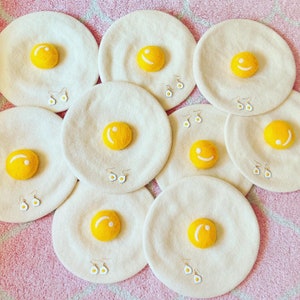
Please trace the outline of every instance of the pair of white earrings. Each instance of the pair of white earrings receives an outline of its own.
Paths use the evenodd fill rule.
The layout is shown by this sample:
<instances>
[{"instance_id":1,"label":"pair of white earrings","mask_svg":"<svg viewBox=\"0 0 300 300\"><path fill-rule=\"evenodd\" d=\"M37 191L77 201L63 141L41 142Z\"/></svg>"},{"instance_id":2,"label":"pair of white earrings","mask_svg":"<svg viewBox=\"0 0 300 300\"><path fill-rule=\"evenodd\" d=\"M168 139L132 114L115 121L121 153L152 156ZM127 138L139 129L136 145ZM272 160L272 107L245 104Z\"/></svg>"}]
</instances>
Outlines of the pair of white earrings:
<instances>
[{"instance_id":1,"label":"pair of white earrings","mask_svg":"<svg viewBox=\"0 0 300 300\"><path fill-rule=\"evenodd\" d=\"M114 169L109 169L106 171L109 171L109 180L110 182L114 182L118 181L121 184L125 183L127 179L127 177L128 175L123 173L129 171L130 170L124 170L122 171L122 175L119 176L115 173L111 171Z\"/></svg>"},{"instance_id":2,"label":"pair of white earrings","mask_svg":"<svg viewBox=\"0 0 300 300\"><path fill-rule=\"evenodd\" d=\"M99 275L97 274L104 275L108 274L109 270L107 266L106 267L105 263L101 263L100 267L97 263L96 263L92 261L91 262L92 266L90 268L90 274L95 275Z\"/></svg>"},{"instance_id":3,"label":"pair of white earrings","mask_svg":"<svg viewBox=\"0 0 300 300\"><path fill-rule=\"evenodd\" d=\"M263 167L262 166L260 163L256 163L255 167L253 169L253 173L254 175L258 175L258 176L262 174L265 178L270 179L272 177L272 173L268 166L267 165L267 164ZM262 168L263 168L263 172L262 173Z\"/></svg>"},{"instance_id":4,"label":"pair of white earrings","mask_svg":"<svg viewBox=\"0 0 300 300\"><path fill-rule=\"evenodd\" d=\"M68 94L66 88L63 88L62 90L56 93L57 92L50 93L50 97L48 101L48 104L51 106L56 105L58 101L65 103L68 101Z\"/></svg>"},{"instance_id":5,"label":"pair of white earrings","mask_svg":"<svg viewBox=\"0 0 300 300\"><path fill-rule=\"evenodd\" d=\"M29 208L30 207L26 199L22 198L21 198L19 207L21 211L27 211ZM31 203L33 207L37 207L41 205L41 200L39 199L35 196L34 195L31 201Z\"/></svg>"},{"instance_id":6,"label":"pair of white earrings","mask_svg":"<svg viewBox=\"0 0 300 300\"><path fill-rule=\"evenodd\" d=\"M190 120L191 115L188 115L186 120L183 122L183 126L186 128L190 128L191 127L191 123ZM200 123L202 122L202 117L200 116L200 112L197 112L196 117L195 115L194 121L199 124Z\"/></svg>"},{"instance_id":7,"label":"pair of white earrings","mask_svg":"<svg viewBox=\"0 0 300 300\"><path fill-rule=\"evenodd\" d=\"M190 265L186 264L185 263L184 270L185 275L193 275L193 280L195 284L198 284L202 283L203 280L201 275L199 275L199 272L195 269L193 269Z\"/></svg>"},{"instance_id":8,"label":"pair of white earrings","mask_svg":"<svg viewBox=\"0 0 300 300\"><path fill-rule=\"evenodd\" d=\"M167 98L171 98L173 95L173 90L171 86L169 85L167 85L167 89L165 93L165 95ZM176 88L180 90L184 88L184 83L181 81L180 80L178 77L176 81Z\"/></svg>"},{"instance_id":9,"label":"pair of white earrings","mask_svg":"<svg viewBox=\"0 0 300 300\"><path fill-rule=\"evenodd\" d=\"M237 106L238 110L245 110L250 112L253 111L254 108L253 107L248 100L247 102L246 100L246 104L242 103L238 98L237 102Z\"/></svg>"}]
</instances>

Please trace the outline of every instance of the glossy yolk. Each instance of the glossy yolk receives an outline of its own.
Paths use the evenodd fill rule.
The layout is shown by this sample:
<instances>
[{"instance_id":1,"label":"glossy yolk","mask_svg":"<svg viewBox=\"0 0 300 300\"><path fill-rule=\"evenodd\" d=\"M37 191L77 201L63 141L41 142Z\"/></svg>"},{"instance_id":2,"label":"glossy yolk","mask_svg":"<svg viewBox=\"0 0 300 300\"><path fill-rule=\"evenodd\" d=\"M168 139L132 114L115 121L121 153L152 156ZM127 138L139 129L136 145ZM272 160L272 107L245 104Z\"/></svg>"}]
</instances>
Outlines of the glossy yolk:
<instances>
[{"instance_id":1,"label":"glossy yolk","mask_svg":"<svg viewBox=\"0 0 300 300\"><path fill-rule=\"evenodd\" d=\"M93 237L100 241L105 242L106 242L110 241L114 239L119 235L121 228L121 224L120 219L118 215L115 211L111 210L104 210L97 212L93 217L91 221L90 227Z\"/></svg>"},{"instance_id":2,"label":"glossy yolk","mask_svg":"<svg viewBox=\"0 0 300 300\"><path fill-rule=\"evenodd\" d=\"M264 138L268 145L269 145L273 148L279 150L287 149L292 146L293 142L294 144L295 136L294 131L292 127L288 122L281 120L276 120L271 122L265 127L264 132Z\"/></svg>"},{"instance_id":3,"label":"glossy yolk","mask_svg":"<svg viewBox=\"0 0 300 300\"><path fill-rule=\"evenodd\" d=\"M248 78L252 76L257 72L258 68L258 62L256 58L252 53L248 52L240 52L233 57L231 63L231 69L234 75L235 75L241 78Z\"/></svg>"},{"instance_id":4,"label":"glossy yolk","mask_svg":"<svg viewBox=\"0 0 300 300\"><path fill-rule=\"evenodd\" d=\"M201 218L196 220L191 223L188 229L188 237L190 241L195 247L204 249L212 246L215 244L217 236L215 223L209 219L203 218Z\"/></svg>"},{"instance_id":5,"label":"glossy yolk","mask_svg":"<svg viewBox=\"0 0 300 300\"><path fill-rule=\"evenodd\" d=\"M31 51L30 56L30 57L32 64L38 68L45 69L50 69L54 67L58 64L59 59L59 55L58 51L54 45L52 44L46 43L42 43L34 46Z\"/></svg>"},{"instance_id":6,"label":"glossy yolk","mask_svg":"<svg viewBox=\"0 0 300 300\"><path fill-rule=\"evenodd\" d=\"M31 150L27 149L22 149L11 152L6 159L6 170L9 175L13 178L17 180L26 180L32 178L36 173L38 169L39 163L39 159L37 154Z\"/></svg>"},{"instance_id":7,"label":"glossy yolk","mask_svg":"<svg viewBox=\"0 0 300 300\"><path fill-rule=\"evenodd\" d=\"M128 124L124 122L112 122L107 125L104 129L102 135L102 139L105 145L112 150L122 150L128 147L130 144L132 140L132 130Z\"/></svg>"},{"instance_id":8,"label":"glossy yolk","mask_svg":"<svg viewBox=\"0 0 300 300\"><path fill-rule=\"evenodd\" d=\"M213 142L206 140L200 140L198 141L197 141L191 146L189 156L191 161L196 168L203 169L208 169L213 167L216 163L218 159L218 152L217 148Z\"/></svg>"},{"instance_id":9,"label":"glossy yolk","mask_svg":"<svg viewBox=\"0 0 300 300\"><path fill-rule=\"evenodd\" d=\"M136 58L137 60L138 66L143 70L147 72L156 72L162 69L165 63L165 56L164 52L161 47L155 46L146 46L139 50L139 51Z\"/></svg>"}]
</instances>

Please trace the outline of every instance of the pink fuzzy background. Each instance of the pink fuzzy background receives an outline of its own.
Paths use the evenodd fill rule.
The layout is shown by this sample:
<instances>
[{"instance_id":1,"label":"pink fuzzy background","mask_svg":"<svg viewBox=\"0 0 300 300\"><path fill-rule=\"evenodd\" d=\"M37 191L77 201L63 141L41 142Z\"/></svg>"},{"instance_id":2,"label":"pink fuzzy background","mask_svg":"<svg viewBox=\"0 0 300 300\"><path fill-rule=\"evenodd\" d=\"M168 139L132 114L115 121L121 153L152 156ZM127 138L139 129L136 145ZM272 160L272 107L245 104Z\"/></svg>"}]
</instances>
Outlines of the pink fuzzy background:
<instances>
[{"instance_id":1,"label":"pink fuzzy background","mask_svg":"<svg viewBox=\"0 0 300 300\"><path fill-rule=\"evenodd\" d=\"M129 300L144 299L170 299L181 300L187 298L174 293L157 280L148 266L133 278L120 283L109 285L96 285L77 278L68 272L60 263L53 252L51 240L51 225L53 213L41 219L27 224L14 224L0 223L0 299L32 300L37 299L123 299ZM297 65L297 79L294 88L300 91L300 4L297 0L289 1L270 0L258 1L229 0L225 1L173 0L156 0L140 1L82 0L78 1L56 0L0 0L0 30L17 17L34 11L51 10L67 13L81 20L92 32L99 43L107 28L118 18L136 9L157 9L174 15L189 27L197 41L209 27L221 21L232 18L249 18L266 24L275 30L287 41L293 52ZM300 192L279 194L270 192L254 187L247 196L254 209L259 221L261 233L261 245L257 261L252 271L243 283L229 293L216 299L248 300L253 299L300 299ZM199 103L205 100L196 88L184 104ZM0 110L8 109L12 105L0 95ZM157 194L158 190L153 183L148 186Z\"/></svg>"}]
</instances>

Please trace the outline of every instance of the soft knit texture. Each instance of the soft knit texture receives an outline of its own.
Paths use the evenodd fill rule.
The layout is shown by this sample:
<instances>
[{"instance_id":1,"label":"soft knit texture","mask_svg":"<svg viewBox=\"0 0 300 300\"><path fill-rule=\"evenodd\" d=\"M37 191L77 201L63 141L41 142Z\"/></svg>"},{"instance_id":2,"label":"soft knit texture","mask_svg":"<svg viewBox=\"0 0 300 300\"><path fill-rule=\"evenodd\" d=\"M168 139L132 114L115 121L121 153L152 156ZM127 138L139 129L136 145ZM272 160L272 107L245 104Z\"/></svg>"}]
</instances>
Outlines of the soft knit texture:
<instances>
[{"instance_id":1,"label":"soft knit texture","mask_svg":"<svg viewBox=\"0 0 300 300\"><path fill-rule=\"evenodd\" d=\"M94 85L98 79L97 62L98 47L95 39L86 27L76 19L66 14L54 12L36 12L17 19L4 29L0 35L0 46L1 50L0 57L0 91L13 103L18 106L40 106L56 112L60 112L69 108L75 98L76 98L86 89ZM33 65L30 59L30 55L32 48L38 44L47 42L57 47L59 54L59 62L53 69L40 69Z\"/></svg>"}]
</instances>

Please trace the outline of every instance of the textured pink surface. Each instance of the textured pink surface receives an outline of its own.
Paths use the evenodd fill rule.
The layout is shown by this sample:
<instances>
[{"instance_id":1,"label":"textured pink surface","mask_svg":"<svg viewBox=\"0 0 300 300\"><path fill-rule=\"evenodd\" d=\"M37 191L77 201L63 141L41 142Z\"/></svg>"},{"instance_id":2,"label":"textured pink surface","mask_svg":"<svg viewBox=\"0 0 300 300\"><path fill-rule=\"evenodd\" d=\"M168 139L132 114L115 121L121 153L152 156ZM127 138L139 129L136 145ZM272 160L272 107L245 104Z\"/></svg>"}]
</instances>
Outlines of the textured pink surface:
<instances>
[{"instance_id":1,"label":"textured pink surface","mask_svg":"<svg viewBox=\"0 0 300 300\"><path fill-rule=\"evenodd\" d=\"M68 272L57 259L53 251L51 240L51 225L53 214L36 221L25 224L12 224L0 223L0 299L133 299L188 299L171 291L158 281L148 267L132 278L123 282L106 286L93 284L80 280ZM112 22L125 14L138 9L158 9L169 13L181 19L189 28L197 40L212 25L229 18L248 18L265 23L279 33L290 45L297 63L297 80L294 88L300 91L300 6L296 0L292 1L248 1L234 0L230 1L168 0L162 0L136 1L83 0L79 1L51 0L13 1L1 0L0 5L0 30L17 17L30 12L42 10L52 10L67 13L81 20L92 31L99 44L104 33ZM261 232L261 244L258 259L252 271L243 283L230 293L215 299L300 299L300 192L280 194L268 192L255 187L248 196L258 218ZM205 101L200 92L196 89L183 105ZM12 106L0 95L0 110ZM150 189L157 194L160 190L152 183Z\"/></svg>"}]
</instances>

